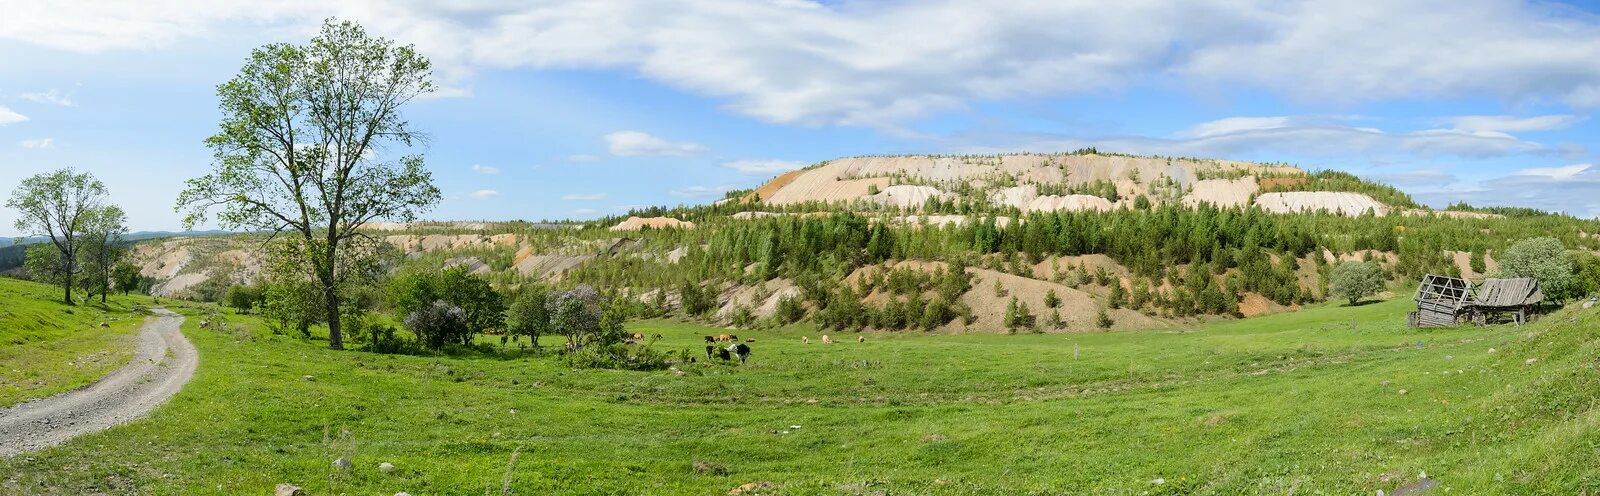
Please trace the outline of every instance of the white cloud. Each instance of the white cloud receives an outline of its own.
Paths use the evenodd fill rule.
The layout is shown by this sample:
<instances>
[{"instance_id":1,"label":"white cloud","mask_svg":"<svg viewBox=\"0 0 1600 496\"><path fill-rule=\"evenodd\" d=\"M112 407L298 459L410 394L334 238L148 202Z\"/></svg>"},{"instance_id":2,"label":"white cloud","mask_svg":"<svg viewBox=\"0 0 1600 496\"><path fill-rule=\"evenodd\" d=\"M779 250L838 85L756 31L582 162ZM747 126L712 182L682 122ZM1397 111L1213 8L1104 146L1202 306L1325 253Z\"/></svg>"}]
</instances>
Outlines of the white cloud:
<instances>
[{"instance_id":1,"label":"white cloud","mask_svg":"<svg viewBox=\"0 0 1600 496\"><path fill-rule=\"evenodd\" d=\"M51 89L43 92L25 93L18 95L22 98L36 103L57 105L67 107L73 107L77 105L71 99L71 94L63 93L56 89Z\"/></svg>"},{"instance_id":2,"label":"white cloud","mask_svg":"<svg viewBox=\"0 0 1600 496\"><path fill-rule=\"evenodd\" d=\"M616 131L605 136L609 150L612 154L620 156L688 156L697 154L707 150L704 146L698 144L685 142L679 143L670 142L649 134L637 131Z\"/></svg>"},{"instance_id":3,"label":"white cloud","mask_svg":"<svg viewBox=\"0 0 1600 496\"><path fill-rule=\"evenodd\" d=\"M1511 206L1535 208L1548 211L1563 212L1586 218L1600 217L1600 171L1589 164L1525 169L1504 177L1494 178L1443 190L1419 192L1414 196L1431 205L1440 206L1463 201L1479 206Z\"/></svg>"},{"instance_id":4,"label":"white cloud","mask_svg":"<svg viewBox=\"0 0 1600 496\"><path fill-rule=\"evenodd\" d=\"M481 189L473 192L469 194L470 197L476 199L490 199L500 197L500 192L489 189Z\"/></svg>"},{"instance_id":5,"label":"white cloud","mask_svg":"<svg viewBox=\"0 0 1600 496\"><path fill-rule=\"evenodd\" d=\"M21 147L32 149L41 149L53 147L53 138L39 138L37 139L29 139L23 140L19 143Z\"/></svg>"},{"instance_id":6,"label":"white cloud","mask_svg":"<svg viewBox=\"0 0 1600 496\"><path fill-rule=\"evenodd\" d=\"M490 166L486 166L475 164L470 167L472 171L480 174L489 175L496 175L501 172L499 168Z\"/></svg>"},{"instance_id":7,"label":"white cloud","mask_svg":"<svg viewBox=\"0 0 1600 496\"><path fill-rule=\"evenodd\" d=\"M583 216L588 216L596 214L597 210L589 208L580 208L572 210L572 215Z\"/></svg>"},{"instance_id":8,"label":"white cloud","mask_svg":"<svg viewBox=\"0 0 1600 496\"><path fill-rule=\"evenodd\" d=\"M732 186L725 185L721 186L693 186L670 190L669 194L676 197L685 197L689 198L700 197L719 197L727 192L736 189Z\"/></svg>"},{"instance_id":9,"label":"white cloud","mask_svg":"<svg viewBox=\"0 0 1600 496\"><path fill-rule=\"evenodd\" d=\"M0 126L28 121L29 118L6 107L0 105Z\"/></svg>"},{"instance_id":10,"label":"white cloud","mask_svg":"<svg viewBox=\"0 0 1600 496\"><path fill-rule=\"evenodd\" d=\"M1545 177L1553 179L1570 179L1591 169L1591 164L1577 164L1559 167L1528 168L1517 171L1514 175L1521 176L1536 176Z\"/></svg>"},{"instance_id":11,"label":"white cloud","mask_svg":"<svg viewBox=\"0 0 1600 496\"><path fill-rule=\"evenodd\" d=\"M1407 97L1490 96L1516 101L1561 101L1574 106L1600 106L1600 21L1593 15L1554 3L1493 0L1460 0L1442 4L1427 0L1117 2L1064 1L995 3L976 0L826 4L802 0L762 2L707 0L409 2L288 0L267 5L240 0L208 2L154 2L12 0L0 22L0 38L78 52L151 49L213 34L227 23L257 23L304 33L318 20L332 16L359 20L374 32L419 45L451 88L482 68L571 68L620 70L687 91L723 100L730 110L771 122L894 127L907 120L979 101L1088 93L1151 81L1171 81L1194 87L1260 88L1297 98L1354 102Z\"/></svg>"},{"instance_id":12,"label":"white cloud","mask_svg":"<svg viewBox=\"0 0 1600 496\"><path fill-rule=\"evenodd\" d=\"M599 161L599 157L591 154L574 154L566 157L566 160L570 162L585 163Z\"/></svg>"},{"instance_id":13,"label":"white cloud","mask_svg":"<svg viewBox=\"0 0 1600 496\"><path fill-rule=\"evenodd\" d=\"M773 160L739 160L721 163L723 167L735 170L742 174L755 175L767 175L795 170L805 167L804 163L795 161Z\"/></svg>"},{"instance_id":14,"label":"white cloud","mask_svg":"<svg viewBox=\"0 0 1600 496\"><path fill-rule=\"evenodd\" d=\"M1573 115L1546 115L1531 117L1495 116L1462 116L1444 119L1456 129L1471 131L1495 131L1504 132L1553 130L1566 128L1583 120L1583 118Z\"/></svg>"},{"instance_id":15,"label":"white cloud","mask_svg":"<svg viewBox=\"0 0 1600 496\"><path fill-rule=\"evenodd\" d=\"M595 194L568 194L561 197L562 200L571 201L602 201L608 198L608 195L603 193L597 193Z\"/></svg>"},{"instance_id":16,"label":"white cloud","mask_svg":"<svg viewBox=\"0 0 1600 496\"><path fill-rule=\"evenodd\" d=\"M1023 150L1038 151L1063 151L1092 146L1104 150L1124 153L1202 157L1229 157L1251 152L1266 151L1319 156L1340 156L1382 154L1401 154L1425 157L1447 156L1478 157L1500 156L1517 153L1541 153L1551 151L1545 145L1520 139L1500 131L1472 131L1457 129L1434 129L1393 133L1372 127L1351 125L1349 116L1270 116L1266 117L1231 117L1197 124L1170 137L1128 136L1093 138L1040 134L1000 136L981 136L958 138L987 145L972 147L957 143L952 147L964 151L983 153Z\"/></svg>"}]
</instances>

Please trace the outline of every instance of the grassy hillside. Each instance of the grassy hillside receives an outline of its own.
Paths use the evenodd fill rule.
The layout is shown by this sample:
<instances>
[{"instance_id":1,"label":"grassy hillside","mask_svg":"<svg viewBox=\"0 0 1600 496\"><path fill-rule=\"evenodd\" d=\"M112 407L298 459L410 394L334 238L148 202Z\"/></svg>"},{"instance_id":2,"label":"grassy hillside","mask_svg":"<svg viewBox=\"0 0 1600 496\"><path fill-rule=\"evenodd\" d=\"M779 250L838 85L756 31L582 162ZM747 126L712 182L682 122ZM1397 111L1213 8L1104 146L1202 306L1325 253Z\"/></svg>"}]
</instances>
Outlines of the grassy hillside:
<instances>
[{"instance_id":1,"label":"grassy hillside","mask_svg":"<svg viewBox=\"0 0 1600 496\"><path fill-rule=\"evenodd\" d=\"M7 278L0 279L0 326L0 409L20 402L85 386L128 361L132 355L132 340L144 318L131 312L133 306L148 303L148 297L113 297L104 307L97 301L70 308L60 302L60 288ZM109 327L98 327L104 321Z\"/></svg>"},{"instance_id":2,"label":"grassy hillside","mask_svg":"<svg viewBox=\"0 0 1600 496\"><path fill-rule=\"evenodd\" d=\"M327 351L321 344L264 333L251 318L232 317L228 329L199 329L192 317L184 330L201 350L201 367L192 384L150 418L24 458L0 461L0 492L263 493L281 481L296 483L316 494L454 494L498 491L504 482L520 494L720 494L748 482L771 481L782 494L926 493L951 494L1116 492L1120 494L1363 493L1394 489L1426 473L1457 494L1578 493L1597 489L1593 400L1600 313L1572 309L1527 326L1414 331L1404 328L1405 300L1353 307L1319 306L1301 312L1218 324L1195 330L1031 335L868 334L867 341L820 345L817 332L795 327L755 333L755 353L749 365L693 364L676 373L571 369L555 358L425 357ZM669 321L642 321L633 330L666 336L658 346L699 350L702 335L724 331ZM339 456L354 460L349 473L329 468ZM399 467L390 474L376 469L383 461Z\"/></svg>"}]
</instances>

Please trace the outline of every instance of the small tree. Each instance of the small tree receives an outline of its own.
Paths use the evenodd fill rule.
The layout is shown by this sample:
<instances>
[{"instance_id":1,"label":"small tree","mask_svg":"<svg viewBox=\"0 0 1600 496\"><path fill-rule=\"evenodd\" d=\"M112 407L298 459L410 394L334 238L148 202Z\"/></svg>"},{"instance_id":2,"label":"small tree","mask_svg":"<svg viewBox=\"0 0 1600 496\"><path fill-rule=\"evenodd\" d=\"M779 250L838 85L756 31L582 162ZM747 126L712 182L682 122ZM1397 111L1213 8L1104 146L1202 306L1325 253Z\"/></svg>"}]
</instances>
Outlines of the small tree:
<instances>
[{"instance_id":1,"label":"small tree","mask_svg":"<svg viewBox=\"0 0 1600 496\"><path fill-rule=\"evenodd\" d=\"M680 289L680 302L686 315L692 317L706 314L716 305L715 297L707 290L692 282L684 282Z\"/></svg>"},{"instance_id":2,"label":"small tree","mask_svg":"<svg viewBox=\"0 0 1600 496\"><path fill-rule=\"evenodd\" d=\"M225 304L243 314L248 314L258 307L261 303L263 298L262 289L258 286L235 284L228 288L223 298Z\"/></svg>"},{"instance_id":3,"label":"small tree","mask_svg":"<svg viewBox=\"0 0 1600 496\"><path fill-rule=\"evenodd\" d=\"M1058 308L1061 302L1059 297L1054 289L1050 287L1044 295L1044 303L1046 307L1053 309Z\"/></svg>"},{"instance_id":4,"label":"small tree","mask_svg":"<svg viewBox=\"0 0 1600 496\"><path fill-rule=\"evenodd\" d=\"M83 269L83 286L89 296L100 295L102 304L106 303L108 294L113 288L114 272L117 266L126 255L127 251L123 238L127 231L124 212L116 206L105 206L91 212L85 223L80 254L80 265Z\"/></svg>"},{"instance_id":5,"label":"small tree","mask_svg":"<svg viewBox=\"0 0 1600 496\"><path fill-rule=\"evenodd\" d=\"M82 239L93 220L103 215L107 193L103 184L89 173L77 173L68 167L51 173L36 175L25 179L12 195L6 206L19 211L15 227L27 235L47 237L57 253L52 258L33 254L31 248L28 258L30 271L49 274L50 281L62 285L65 304L73 305L72 292L80 269L79 262ZM45 262L54 263L54 268L37 265Z\"/></svg>"},{"instance_id":6,"label":"small tree","mask_svg":"<svg viewBox=\"0 0 1600 496\"><path fill-rule=\"evenodd\" d=\"M1515 278L1526 277L1538 280L1544 293L1558 299L1565 300L1572 280L1573 267L1571 259L1566 256L1564 248L1559 240L1551 237L1542 237L1519 241L1505 251L1499 265L1500 277Z\"/></svg>"},{"instance_id":7,"label":"small tree","mask_svg":"<svg viewBox=\"0 0 1600 496\"><path fill-rule=\"evenodd\" d=\"M1375 294L1383 290L1385 282L1382 270L1375 262L1367 262L1347 261L1335 267L1332 272L1329 285L1329 294L1338 297L1346 299L1350 305L1354 305L1362 299Z\"/></svg>"},{"instance_id":8,"label":"small tree","mask_svg":"<svg viewBox=\"0 0 1600 496\"><path fill-rule=\"evenodd\" d=\"M1098 326L1102 329L1109 329L1115 324L1112 318L1108 313L1106 308L1102 306L1098 310L1096 321Z\"/></svg>"},{"instance_id":9,"label":"small tree","mask_svg":"<svg viewBox=\"0 0 1600 496\"><path fill-rule=\"evenodd\" d=\"M133 291L143 291L143 287L147 279L142 275L140 267L128 262L119 262L113 270L113 278L115 289L126 295Z\"/></svg>"},{"instance_id":10,"label":"small tree","mask_svg":"<svg viewBox=\"0 0 1600 496\"><path fill-rule=\"evenodd\" d=\"M539 348L539 336L545 333L549 326L549 314L547 310L546 301L549 293L544 287L536 285L530 285L522 288L513 300L506 314L506 323L508 332L514 336L528 336L535 348Z\"/></svg>"},{"instance_id":11,"label":"small tree","mask_svg":"<svg viewBox=\"0 0 1600 496\"><path fill-rule=\"evenodd\" d=\"M467 320L467 333L461 336L462 344L468 344L473 335L487 331L504 327L506 306L503 297L491 287L486 279L468 273L464 267L455 267L444 271L438 284L442 299L465 312Z\"/></svg>"},{"instance_id":12,"label":"small tree","mask_svg":"<svg viewBox=\"0 0 1600 496\"><path fill-rule=\"evenodd\" d=\"M569 291L549 293L546 302L546 310L549 317L549 330L566 336L568 349L578 349L592 342L603 341L601 321L603 312L600 295L591 286L581 285Z\"/></svg>"},{"instance_id":13,"label":"small tree","mask_svg":"<svg viewBox=\"0 0 1600 496\"><path fill-rule=\"evenodd\" d=\"M468 319L466 311L442 301L436 301L412 313L405 321L406 327L414 332L419 340L435 350L441 349L446 343L459 341L461 336L468 335Z\"/></svg>"}]
</instances>

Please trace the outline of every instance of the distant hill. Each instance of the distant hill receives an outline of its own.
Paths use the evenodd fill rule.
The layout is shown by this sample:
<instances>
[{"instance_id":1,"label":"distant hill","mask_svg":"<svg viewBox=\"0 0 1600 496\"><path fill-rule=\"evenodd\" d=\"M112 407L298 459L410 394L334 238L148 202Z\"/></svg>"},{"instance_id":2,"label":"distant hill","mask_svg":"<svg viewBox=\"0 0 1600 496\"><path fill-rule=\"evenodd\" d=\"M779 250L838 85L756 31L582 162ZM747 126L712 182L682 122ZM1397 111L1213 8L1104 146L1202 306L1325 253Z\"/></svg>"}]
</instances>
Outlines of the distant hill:
<instances>
[{"instance_id":1,"label":"distant hill","mask_svg":"<svg viewBox=\"0 0 1600 496\"><path fill-rule=\"evenodd\" d=\"M33 237L11 238L0 238L0 272L13 270L21 267L25 258L27 246L48 241L46 237ZM147 240L176 237L222 235L234 233L228 231L214 230L205 231L184 231L180 232L164 231L141 231L128 234L123 238L130 243Z\"/></svg>"}]
</instances>

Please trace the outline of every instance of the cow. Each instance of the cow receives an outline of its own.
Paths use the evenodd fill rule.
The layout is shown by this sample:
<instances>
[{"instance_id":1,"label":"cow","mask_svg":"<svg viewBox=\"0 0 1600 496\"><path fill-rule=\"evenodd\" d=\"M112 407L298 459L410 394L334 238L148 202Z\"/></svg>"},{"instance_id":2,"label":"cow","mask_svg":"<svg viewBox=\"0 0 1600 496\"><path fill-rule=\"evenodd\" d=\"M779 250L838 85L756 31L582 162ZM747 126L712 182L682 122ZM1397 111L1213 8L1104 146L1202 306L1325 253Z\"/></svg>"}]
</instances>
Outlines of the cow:
<instances>
[{"instance_id":1,"label":"cow","mask_svg":"<svg viewBox=\"0 0 1600 496\"><path fill-rule=\"evenodd\" d=\"M716 336L716 341L738 342L739 338L737 335L728 334L724 334Z\"/></svg>"},{"instance_id":2,"label":"cow","mask_svg":"<svg viewBox=\"0 0 1600 496\"><path fill-rule=\"evenodd\" d=\"M858 343L864 343L865 341L865 337L863 336L858 336Z\"/></svg>"},{"instance_id":3,"label":"cow","mask_svg":"<svg viewBox=\"0 0 1600 496\"><path fill-rule=\"evenodd\" d=\"M714 343L716 342L716 338L712 336L706 335L708 336L704 336L704 341L707 343Z\"/></svg>"},{"instance_id":4,"label":"cow","mask_svg":"<svg viewBox=\"0 0 1600 496\"><path fill-rule=\"evenodd\" d=\"M805 344L809 344L810 342L809 337L805 336L802 336L802 343Z\"/></svg>"},{"instance_id":5,"label":"cow","mask_svg":"<svg viewBox=\"0 0 1600 496\"><path fill-rule=\"evenodd\" d=\"M708 360L712 359L715 346L711 345L706 345L705 350L706 356Z\"/></svg>"},{"instance_id":6,"label":"cow","mask_svg":"<svg viewBox=\"0 0 1600 496\"><path fill-rule=\"evenodd\" d=\"M728 351L732 351L739 359L742 365L746 362L751 350L746 344L741 343L728 346Z\"/></svg>"},{"instance_id":7,"label":"cow","mask_svg":"<svg viewBox=\"0 0 1600 496\"><path fill-rule=\"evenodd\" d=\"M631 333L631 338L635 340L642 340L646 337L645 336L644 334L635 332L636 333Z\"/></svg>"},{"instance_id":8,"label":"cow","mask_svg":"<svg viewBox=\"0 0 1600 496\"><path fill-rule=\"evenodd\" d=\"M749 338L745 339L746 344L747 343L754 343L758 341L754 338Z\"/></svg>"},{"instance_id":9,"label":"cow","mask_svg":"<svg viewBox=\"0 0 1600 496\"><path fill-rule=\"evenodd\" d=\"M822 342L825 344L830 344L833 342L832 341L829 335L822 335Z\"/></svg>"},{"instance_id":10,"label":"cow","mask_svg":"<svg viewBox=\"0 0 1600 496\"><path fill-rule=\"evenodd\" d=\"M724 361L731 361L731 354L729 349L725 348L721 348L717 350L717 354L718 358Z\"/></svg>"}]
</instances>

